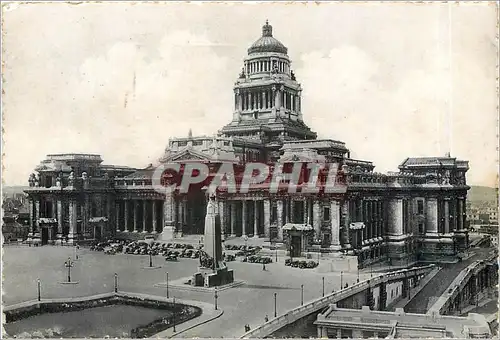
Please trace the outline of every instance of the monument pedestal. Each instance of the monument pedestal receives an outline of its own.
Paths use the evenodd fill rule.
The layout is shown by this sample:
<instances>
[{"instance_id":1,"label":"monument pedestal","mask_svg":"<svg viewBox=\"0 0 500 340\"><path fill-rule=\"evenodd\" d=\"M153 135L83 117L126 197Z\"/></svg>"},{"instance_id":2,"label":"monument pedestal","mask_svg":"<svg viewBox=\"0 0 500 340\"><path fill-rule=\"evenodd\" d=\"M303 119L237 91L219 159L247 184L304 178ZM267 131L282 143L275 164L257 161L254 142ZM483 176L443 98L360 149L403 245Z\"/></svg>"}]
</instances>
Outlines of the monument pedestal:
<instances>
[{"instance_id":1,"label":"monument pedestal","mask_svg":"<svg viewBox=\"0 0 500 340\"><path fill-rule=\"evenodd\" d=\"M202 286L207 288L229 284L234 282L234 273L232 269L228 269L227 267L221 268L215 270L208 268L199 267L198 272L194 274L191 283L194 286Z\"/></svg>"}]
</instances>

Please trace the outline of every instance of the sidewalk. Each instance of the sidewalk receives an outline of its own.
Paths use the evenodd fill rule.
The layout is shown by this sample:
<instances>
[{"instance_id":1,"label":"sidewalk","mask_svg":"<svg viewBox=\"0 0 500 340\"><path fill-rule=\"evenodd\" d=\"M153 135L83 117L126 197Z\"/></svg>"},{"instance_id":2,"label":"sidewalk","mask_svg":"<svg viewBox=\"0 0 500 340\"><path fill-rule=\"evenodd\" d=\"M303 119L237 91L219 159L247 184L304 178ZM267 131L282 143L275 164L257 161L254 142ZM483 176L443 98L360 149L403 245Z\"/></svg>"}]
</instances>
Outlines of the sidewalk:
<instances>
[{"instance_id":1,"label":"sidewalk","mask_svg":"<svg viewBox=\"0 0 500 340\"><path fill-rule=\"evenodd\" d=\"M168 338L177 337L183 333L187 331L216 319L223 315L224 311L221 309L215 310L215 305L199 301L179 299L175 301L183 304L190 305L198 307L202 309L202 313L200 316L185 322L176 326L176 332L173 331L173 326L161 332L150 337L152 338Z\"/></svg>"}]
</instances>

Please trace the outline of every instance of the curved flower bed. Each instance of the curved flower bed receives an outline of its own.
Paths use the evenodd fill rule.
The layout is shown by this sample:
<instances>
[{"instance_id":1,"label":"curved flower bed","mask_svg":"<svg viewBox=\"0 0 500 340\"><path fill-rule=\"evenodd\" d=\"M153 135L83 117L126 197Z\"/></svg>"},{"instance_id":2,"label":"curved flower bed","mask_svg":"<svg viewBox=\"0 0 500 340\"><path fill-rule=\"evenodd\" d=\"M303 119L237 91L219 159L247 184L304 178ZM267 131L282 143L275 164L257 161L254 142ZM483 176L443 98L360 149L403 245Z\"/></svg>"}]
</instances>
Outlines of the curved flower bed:
<instances>
[{"instance_id":1,"label":"curved flower bed","mask_svg":"<svg viewBox=\"0 0 500 340\"><path fill-rule=\"evenodd\" d=\"M185 322L201 315L202 311L199 307L176 303L175 308L172 302L142 298L122 294L80 301L56 302L40 302L10 310L4 310L6 323L8 323L33 316L46 313L54 313L74 311L98 307L121 304L151 308L171 311L174 315L170 317L158 319L148 324L137 327L130 331L130 337L137 338L149 337L173 326L175 320L176 325Z\"/></svg>"}]
</instances>

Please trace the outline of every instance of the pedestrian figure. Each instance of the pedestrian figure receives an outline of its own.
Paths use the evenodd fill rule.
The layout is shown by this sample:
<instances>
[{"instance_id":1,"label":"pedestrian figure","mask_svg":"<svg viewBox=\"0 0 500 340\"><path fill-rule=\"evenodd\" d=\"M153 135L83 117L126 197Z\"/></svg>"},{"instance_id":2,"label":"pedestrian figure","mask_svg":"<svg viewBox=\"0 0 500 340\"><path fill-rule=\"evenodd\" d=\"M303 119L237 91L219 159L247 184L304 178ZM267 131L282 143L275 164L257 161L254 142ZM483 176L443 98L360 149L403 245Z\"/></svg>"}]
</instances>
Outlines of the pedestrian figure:
<instances>
[{"instance_id":1,"label":"pedestrian figure","mask_svg":"<svg viewBox=\"0 0 500 340\"><path fill-rule=\"evenodd\" d=\"M269 320L267 313L265 316L265 322L267 323Z\"/></svg>"},{"instance_id":2,"label":"pedestrian figure","mask_svg":"<svg viewBox=\"0 0 500 340\"><path fill-rule=\"evenodd\" d=\"M263 271L266 271L266 267L264 262L263 265Z\"/></svg>"}]
</instances>

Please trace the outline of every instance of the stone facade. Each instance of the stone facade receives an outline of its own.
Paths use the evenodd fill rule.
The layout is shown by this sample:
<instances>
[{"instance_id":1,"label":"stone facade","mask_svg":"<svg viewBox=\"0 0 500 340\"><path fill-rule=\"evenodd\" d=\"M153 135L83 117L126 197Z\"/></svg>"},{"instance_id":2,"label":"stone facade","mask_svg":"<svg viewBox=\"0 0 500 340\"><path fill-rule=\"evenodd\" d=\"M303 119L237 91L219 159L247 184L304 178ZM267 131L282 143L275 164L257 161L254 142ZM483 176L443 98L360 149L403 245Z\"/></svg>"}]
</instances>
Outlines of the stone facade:
<instances>
[{"instance_id":1,"label":"stone facade","mask_svg":"<svg viewBox=\"0 0 500 340\"><path fill-rule=\"evenodd\" d=\"M327 139L317 139L316 134L304 123L301 102L301 86L292 70L287 48L273 36L272 27L266 23L262 30L262 35L249 49L243 68L234 86L234 107L231 121L214 136L191 136L171 139L159 163L142 169L101 165L101 157L94 155L50 155L36 170L39 175L30 177L30 187L27 191L30 199L32 230L29 238L46 242L63 240L90 239L111 235L133 239L142 234L161 234L160 239L167 240L187 234L202 234L207 201L206 181L187 194L180 193L164 194L153 189L152 177L157 165L177 162L181 170L166 180L175 182L190 162L195 161L209 165L211 180L221 166L230 164L239 169L253 161L272 165L273 169L301 164L301 178L308 178L307 164L320 163L324 165L318 176L321 188L320 193L309 193L299 186L295 194L282 191L273 194L257 185L250 187L248 193L217 192L223 234L227 237L258 237L294 250L299 256L305 251L327 252L356 256L361 267L382 260L389 260L394 264L407 264L419 260L437 260L454 256L468 245L465 202L467 193L466 175L469 163L449 156L439 157L408 158L401 163L397 173L376 173L372 162L352 159L344 142ZM338 168L334 190L326 190L327 173Z\"/></svg>"}]
</instances>

